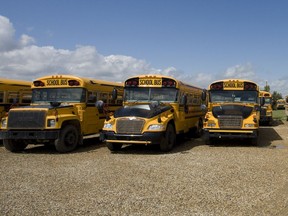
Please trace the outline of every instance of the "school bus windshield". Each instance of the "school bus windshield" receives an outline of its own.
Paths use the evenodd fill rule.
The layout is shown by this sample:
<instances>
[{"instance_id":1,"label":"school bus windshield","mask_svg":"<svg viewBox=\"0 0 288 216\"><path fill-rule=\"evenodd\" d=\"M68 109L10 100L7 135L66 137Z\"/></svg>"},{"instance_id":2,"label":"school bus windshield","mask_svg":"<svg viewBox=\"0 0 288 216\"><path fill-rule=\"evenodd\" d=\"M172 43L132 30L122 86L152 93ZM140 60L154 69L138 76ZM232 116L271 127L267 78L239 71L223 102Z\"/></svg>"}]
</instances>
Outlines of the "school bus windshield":
<instances>
[{"instance_id":1,"label":"school bus windshield","mask_svg":"<svg viewBox=\"0 0 288 216\"><path fill-rule=\"evenodd\" d=\"M82 88L47 88L43 89L33 89L32 94L32 103L38 103L57 102L70 102L77 103L85 102L86 100L86 90Z\"/></svg>"},{"instance_id":2,"label":"school bus windshield","mask_svg":"<svg viewBox=\"0 0 288 216\"><path fill-rule=\"evenodd\" d=\"M270 98L265 98L265 105L270 104L272 103L272 99Z\"/></svg>"},{"instance_id":3,"label":"school bus windshield","mask_svg":"<svg viewBox=\"0 0 288 216\"><path fill-rule=\"evenodd\" d=\"M210 98L211 102L219 103L220 102L226 102L245 103L255 103L259 102L257 100L258 96L257 95L257 91L242 91L244 90L238 91L230 91L224 90L226 91L219 90L221 91L210 91Z\"/></svg>"},{"instance_id":4,"label":"school bus windshield","mask_svg":"<svg viewBox=\"0 0 288 216\"><path fill-rule=\"evenodd\" d=\"M173 102L177 101L177 94L178 90L174 88L126 88L125 91L125 101L158 101Z\"/></svg>"}]
</instances>

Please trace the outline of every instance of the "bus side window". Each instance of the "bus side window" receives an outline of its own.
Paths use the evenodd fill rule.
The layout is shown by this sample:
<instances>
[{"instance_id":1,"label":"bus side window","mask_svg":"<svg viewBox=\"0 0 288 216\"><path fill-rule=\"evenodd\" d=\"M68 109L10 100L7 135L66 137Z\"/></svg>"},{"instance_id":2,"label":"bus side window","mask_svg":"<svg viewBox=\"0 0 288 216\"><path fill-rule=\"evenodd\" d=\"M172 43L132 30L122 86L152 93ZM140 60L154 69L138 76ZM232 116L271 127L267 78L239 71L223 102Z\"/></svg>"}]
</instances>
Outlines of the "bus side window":
<instances>
[{"instance_id":1,"label":"bus side window","mask_svg":"<svg viewBox=\"0 0 288 216\"><path fill-rule=\"evenodd\" d=\"M87 103L91 103L95 104L97 100L97 97L93 92L89 91L88 94L88 99Z\"/></svg>"},{"instance_id":2,"label":"bus side window","mask_svg":"<svg viewBox=\"0 0 288 216\"><path fill-rule=\"evenodd\" d=\"M0 103L3 103L4 101L4 92L1 91L0 94Z\"/></svg>"},{"instance_id":3,"label":"bus side window","mask_svg":"<svg viewBox=\"0 0 288 216\"><path fill-rule=\"evenodd\" d=\"M118 95L116 102L116 104L121 105L122 105L123 101L123 99L122 95Z\"/></svg>"},{"instance_id":4,"label":"bus side window","mask_svg":"<svg viewBox=\"0 0 288 216\"><path fill-rule=\"evenodd\" d=\"M198 105L199 103L198 104L198 99L196 95L193 95L193 100L192 104L194 105Z\"/></svg>"},{"instance_id":5,"label":"bus side window","mask_svg":"<svg viewBox=\"0 0 288 216\"><path fill-rule=\"evenodd\" d=\"M108 100L108 93L100 93L99 99L101 100L106 104Z\"/></svg>"},{"instance_id":6,"label":"bus side window","mask_svg":"<svg viewBox=\"0 0 288 216\"><path fill-rule=\"evenodd\" d=\"M8 95L8 102L13 104L14 103L18 103L19 101L19 94L18 96L17 92L9 92Z\"/></svg>"},{"instance_id":7,"label":"bus side window","mask_svg":"<svg viewBox=\"0 0 288 216\"><path fill-rule=\"evenodd\" d=\"M111 93L109 93L108 97L109 99L108 104L115 104L116 102L116 100L113 100L113 97Z\"/></svg>"},{"instance_id":8,"label":"bus side window","mask_svg":"<svg viewBox=\"0 0 288 216\"><path fill-rule=\"evenodd\" d=\"M21 103L29 103L30 105L31 101L31 94L23 94L21 98L22 98L20 102Z\"/></svg>"}]
</instances>

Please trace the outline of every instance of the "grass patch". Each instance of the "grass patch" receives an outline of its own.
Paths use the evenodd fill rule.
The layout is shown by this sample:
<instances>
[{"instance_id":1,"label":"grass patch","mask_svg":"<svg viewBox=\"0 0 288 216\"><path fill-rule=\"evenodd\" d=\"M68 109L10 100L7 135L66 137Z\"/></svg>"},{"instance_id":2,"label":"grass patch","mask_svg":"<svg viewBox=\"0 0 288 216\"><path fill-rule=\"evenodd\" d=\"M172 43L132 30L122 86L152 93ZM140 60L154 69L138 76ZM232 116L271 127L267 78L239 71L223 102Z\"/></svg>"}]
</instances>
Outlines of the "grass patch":
<instances>
[{"instance_id":1,"label":"grass patch","mask_svg":"<svg viewBox=\"0 0 288 216\"><path fill-rule=\"evenodd\" d=\"M273 119L278 120L286 120L287 118L285 112L285 110L273 110L272 116L273 114Z\"/></svg>"}]
</instances>

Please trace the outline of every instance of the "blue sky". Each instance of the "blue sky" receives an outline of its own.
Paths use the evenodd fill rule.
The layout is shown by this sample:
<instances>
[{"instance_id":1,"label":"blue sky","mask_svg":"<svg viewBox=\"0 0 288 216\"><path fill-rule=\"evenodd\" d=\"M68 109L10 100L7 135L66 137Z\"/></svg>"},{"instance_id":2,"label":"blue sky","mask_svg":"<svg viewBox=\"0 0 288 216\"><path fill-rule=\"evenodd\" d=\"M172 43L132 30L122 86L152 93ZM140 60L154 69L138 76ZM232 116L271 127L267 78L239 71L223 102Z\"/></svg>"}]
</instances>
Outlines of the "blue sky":
<instances>
[{"instance_id":1,"label":"blue sky","mask_svg":"<svg viewBox=\"0 0 288 216\"><path fill-rule=\"evenodd\" d=\"M108 80L123 81L130 76L145 73L159 73L173 76L194 85L206 88L212 81L224 78L240 78L251 79L263 87L267 81L273 91L279 91L283 96L288 95L288 78L288 27L288 1L282 0L137 0L83 0L79 1L67 0L0 0L0 76L7 78L16 78L33 80L44 75L65 73Z\"/></svg>"}]
</instances>

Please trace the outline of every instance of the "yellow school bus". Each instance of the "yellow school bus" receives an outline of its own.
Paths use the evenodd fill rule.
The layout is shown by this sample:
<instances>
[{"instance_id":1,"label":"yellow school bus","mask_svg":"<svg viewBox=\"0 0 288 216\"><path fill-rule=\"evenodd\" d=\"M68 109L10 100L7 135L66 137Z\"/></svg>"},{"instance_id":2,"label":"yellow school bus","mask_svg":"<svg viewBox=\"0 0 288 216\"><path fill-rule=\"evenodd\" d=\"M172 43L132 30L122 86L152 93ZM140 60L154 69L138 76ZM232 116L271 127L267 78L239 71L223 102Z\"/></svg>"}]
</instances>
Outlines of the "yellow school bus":
<instances>
[{"instance_id":1,"label":"yellow school bus","mask_svg":"<svg viewBox=\"0 0 288 216\"><path fill-rule=\"evenodd\" d=\"M83 138L92 137L98 137L102 129L105 118L109 113L114 111L122 106L123 84L68 75L55 75L42 77L35 80L32 85L32 100L31 105L27 107L10 109L7 117L2 119L1 124L2 129L0 136L6 149L13 152L22 150L26 148L28 144L54 144L58 152L68 152L74 150L78 144L82 144ZM113 90L118 92L118 98L112 97ZM100 108L96 107L97 103L104 104Z\"/></svg>"},{"instance_id":2,"label":"yellow school bus","mask_svg":"<svg viewBox=\"0 0 288 216\"><path fill-rule=\"evenodd\" d=\"M132 77L126 80L124 84L124 90L123 107L117 110L110 118L105 121L102 133L102 140L106 142L108 148L112 151L120 150L123 144L142 144L146 145L153 144L159 144L162 151L168 151L172 149L176 141L176 135L184 134L189 132L193 132L198 136L202 133L203 121L205 113L206 91L198 87L186 84L169 76L157 75L142 75Z\"/></svg>"},{"instance_id":3,"label":"yellow school bus","mask_svg":"<svg viewBox=\"0 0 288 216\"><path fill-rule=\"evenodd\" d=\"M288 122L288 94L285 98L285 103L286 101L285 105L285 109L286 119Z\"/></svg>"},{"instance_id":4,"label":"yellow school bus","mask_svg":"<svg viewBox=\"0 0 288 216\"><path fill-rule=\"evenodd\" d=\"M31 101L31 97L32 93L31 88L31 84L32 82L20 80L8 79L0 78L0 119L6 115L10 108L17 106L20 106L29 105Z\"/></svg>"},{"instance_id":5,"label":"yellow school bus","mask_svg":"<svg viewBox=\"0 0 288 216\"><path fill-rule=\"evenodd\" d=\"M282 110L285 109L285 100L283 99L278 99L276 102L276 108L277 110L281 110L282 108Z\"/></svg>"},{"instance_id":6,"label":"yellow school bus","mask_svg":"<svg viewBox=\"0 0 288 216\"><path fill-rule=\"evenodd\" d=\"M260 117L260 123L271 125L273 120L272 111L272 97L271 93L270 93L266 91L260 91L260 98L264 98L265 103L264 104L261 108Z\"/></svg>"},{"instance_id":7,"label":"yellow school bus","mask_svg":"<svg viewBox=\"0 0 288 216\"><path fill-rule=\"evenodd\" d=\"M208 89L208 96L209 100L208 105L208 109L205 117L204 126L204 138L207 144L217 139L242 138L249 138L253 144L257 144L260 116L260 105L264 105L264 99L262 98L260 104L259 91L259 86L255 83L249 80L231 79L226 79L213 82Z\"/></svg>"}]
</instances>

